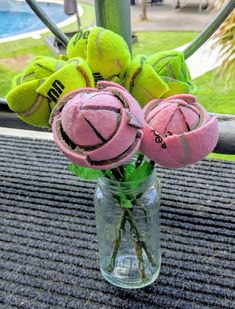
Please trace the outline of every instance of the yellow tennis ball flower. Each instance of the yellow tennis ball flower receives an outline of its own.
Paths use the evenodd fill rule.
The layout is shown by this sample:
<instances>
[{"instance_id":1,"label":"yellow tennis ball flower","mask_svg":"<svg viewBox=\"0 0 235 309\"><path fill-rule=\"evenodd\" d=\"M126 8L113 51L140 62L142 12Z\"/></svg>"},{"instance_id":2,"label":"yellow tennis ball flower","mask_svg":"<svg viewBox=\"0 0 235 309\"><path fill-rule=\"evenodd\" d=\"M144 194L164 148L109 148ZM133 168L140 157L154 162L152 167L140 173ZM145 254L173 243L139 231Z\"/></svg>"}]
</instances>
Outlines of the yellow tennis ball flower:
<instances>
[{"instance_id":1,"label":"yellow tennis ball flower","mask_svg":"<svg viewBox=\"0 0 235 309\"><path fill-rule=\"evenodd\" d=\"M33 80L46 78L62 68L66 63L66 62L62 60L58 60L54 58L41 56L38 56L29 64L23 72L22 75L22 82L25 82Z\"/></svg>"},{"instance_id":2,"label":"yellow tennis ball flower","mask_svg":"<svg viewBox=\"0 0 235 309\"><path fill-rule=\"evenodd\" d=\"M25 122L31 125L41 127L49 127L49 119L51 111L59 100L68 93L79 88L94 87L94 81L92 73L86 62L81 58L74 58L62 65L62 67L45 79L31 79L33 77L35 77L35 71L38 75L37 66L35 66L30 77L30 80L22 82L22 76L16 77L14 83L15 87L9 92L6 98L10 109L17 113L18 117ZM42 75L47 71L43 69L38 76ZM21 79L21 83L16 83L17 79ZM56 65L55 62L51 68L54 69Z\"/></svg>"},{"instance_id":3,"label":"yellow tennis ball flower","mask_svg":"<svg viewBox=\"0 0 235 309\"><path fill-rule=\"evenodd\" d=\"M152 66L155 71L168 86L169 90L161 98L166 98L173 95L186 93L195 94L196 92L196 87L193 83L191 78L190 73L184 58L184 53L180 51L171 50L169 51L165 51L156 53L151 56L145 61Z\"/></svg>"},{"instance_id":4,"label":"yellow tennis ball flower","mask_svg":"<svg viewBox=\"0 0 235 309\"><path fill-rule=\"evenodd\" d=\"M18 73L20 74L15 75L12 80L11 85L11 89L15 89L14 88L22 83L22 73Z\"/></svg>"},{"instance_id":5,"label":"yellow tennis ball flower","mask_svg":"<svg viewBox=\"0 0 235 309\"><path fill-rule=\"evenodd\" d=\"M67 54L68 58L77 57L81 57L87 62L91 69L93 74L96 81L100 80L104 80L117 81L121 82L125 71L131 60L131 56L126 42L121 36L113 32L114 31L107 30L101 27L96 27L91 30L82 31L74 35L69 42L67 48Z\"/></svg>"},{"instance_id":6,"label":"yellow tennis ball flower","mask_svg":"<svg viewBox=\"0 0 235 309\"><path fill-rule=\"evenodd\" d=\"M191 79L189 71L185 62L184 53L176 51L172 51L166 51L157 53L149 57L141 56L136 56L128 68L126 73L124 85L129 91L138 101L143 106L153 99L167 98L168 97L177 94L186 93L195 93L196 89Z\"/></svg>"},{"instance_id":7,"label":"yellow tennis ball flower","mask_svg":"<svg viewBox=\"0 0 235 309\"><path fill-rule=\"evenodd\" d=\"M43 80L33 80L19 85L13 89L7 94L6 98L10 109L14 111L21 120L31 125L42 127L50 127L48 122L50 115L51 111L54 106L48 98L41 95L37 94L36 90L43 82Z\"/></svg>"},{"instance_id":8,"label":"yellow tennis ball flower","mask_svg":"<svg viewBox=\"0 0 235 309\"><path fill-rule=\"evenodd\" d=\"M70 92L79 88L94 87L94 81L92 73L87 63L81 58L74 58L65 63L66 65L46 79L44 83L37 89L37 93L49 98L49 99L55 103L61 100L63 96Z\"/></svg>"},{"instance_id":9,"label":"yellow tennis ball flower","mask_svg":"<svg viewBox=\"0 0 235 309\"><path fill-rule=\"evenodd\" d=\"M124 86L134 96L141 106L143 106L153 99L162 97L165 92L169 90L168 86L155 71L153 67L146 62L146 57L142 55L137 55L133 60L129 66L126 73Z\"/></svg>"}]
</instances>

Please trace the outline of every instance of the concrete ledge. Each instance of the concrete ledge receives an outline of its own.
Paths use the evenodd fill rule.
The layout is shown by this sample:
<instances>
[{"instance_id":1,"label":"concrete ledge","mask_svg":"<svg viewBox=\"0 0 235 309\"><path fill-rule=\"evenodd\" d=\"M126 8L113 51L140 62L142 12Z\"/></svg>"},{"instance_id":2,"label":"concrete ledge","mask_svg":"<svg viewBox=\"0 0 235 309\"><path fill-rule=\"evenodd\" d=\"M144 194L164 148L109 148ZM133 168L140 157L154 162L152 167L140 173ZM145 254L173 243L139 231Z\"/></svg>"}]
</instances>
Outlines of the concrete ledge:
<instances>
[{"instance_id":1,"label":"concrete ledge","mask_svg":"<svg viewBox=\"0 0 235 309\"><path fill-rule=\"evenodd\" d=\"M0 127L0 134L6 136L10 136L26 138L38 139L47 140L53 140L53 136L52 133L48 132L43 132L30 130L26 130L10 128Z\"/></svg>"}]
</instances>

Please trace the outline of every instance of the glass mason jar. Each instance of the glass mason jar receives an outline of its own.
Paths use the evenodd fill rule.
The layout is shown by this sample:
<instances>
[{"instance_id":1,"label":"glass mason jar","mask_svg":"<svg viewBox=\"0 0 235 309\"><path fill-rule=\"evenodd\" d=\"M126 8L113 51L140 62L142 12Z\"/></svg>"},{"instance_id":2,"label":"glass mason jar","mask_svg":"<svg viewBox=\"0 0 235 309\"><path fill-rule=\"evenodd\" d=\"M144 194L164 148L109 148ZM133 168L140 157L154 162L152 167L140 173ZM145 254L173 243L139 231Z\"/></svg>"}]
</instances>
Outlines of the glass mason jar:
<instances>
[{"instance_id":1,"label":"glass mason jar","mask_svg":"<svg viewBox=\"0 0 235 309\"><path fill-rule=\"evenodd\" d=\"M133 182L124 182L114 181L103 177L98 179L94 198L100 262L100 269L104 278L111 283L119 287L132 289L139 288L149 285L157 279L159 274L161 261L160 244L160 220L159 216L160 198L160 183L156 175L155 169L146 179Z\"/></svg>"}]
</instances>

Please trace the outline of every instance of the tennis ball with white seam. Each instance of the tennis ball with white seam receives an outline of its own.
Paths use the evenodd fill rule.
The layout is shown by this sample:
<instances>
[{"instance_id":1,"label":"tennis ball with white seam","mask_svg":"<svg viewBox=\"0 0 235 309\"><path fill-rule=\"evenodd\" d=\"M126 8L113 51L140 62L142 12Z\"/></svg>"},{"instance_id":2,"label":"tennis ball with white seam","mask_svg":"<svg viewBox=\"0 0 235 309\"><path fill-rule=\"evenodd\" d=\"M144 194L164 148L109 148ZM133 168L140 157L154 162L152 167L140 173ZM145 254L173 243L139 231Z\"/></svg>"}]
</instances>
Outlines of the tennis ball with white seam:
<instances>
[{"instance_id":1,"label":"tennis ball with white seam","mask_svg":"<svg viewBox=\"0 0 235 309\"><path fill-rule=\"evenodd\" d=\"M17 86L24 82L37 79L42 79L48 77L56 71L60 69L66 62L61 60L63 59L58 60L54 58L42 56L37 56L34 60L30 62L27 66L22 72L18 74L13 77L11 85L11 89L12 89Z\"/></svg>"},{"instance_id":2,"label":"tennis ball with white seam","mask_svg":"<svg viewBox=\"0 0 235 309\"><path fill-rule=\"evenodd\" d=\"M48 122L50 115L50 113L53 108L55 104L51 99L41 95L38 95L36 91L46 77L48 77L65 65L66 61L58 60L54 58L42 56L38 56L27 66L23 72L15 76L12 81L12 91L8 92L7 98L8 104L11 109L16 112L18 117L23 121L31 125L39 127L50 127Z\"/></svg>"},{"instance_id":3,"label":"tennis ball with white seam","mask_svg":"<svg viewBox=\"0 0 235 309\"><path fill-rule=\"evenodd\" d=\"M87 62L91 69L94 76L95 80L117 80L117 79L121 82L126 69L129 64L131 60L131 56L127 44L124 39L113 31L107 30L101 27L96 27L90 30L82 31L74 35L69 42L67 48L67 54L68 58L77 57L81 57Z\"/></svg>"},{"instance_id":4,"label":"tennis ball with white seam","mask_svg":"<svg viewBox=\"0 0 235 309\"><path fill-rule=\"evenodd\" d=\"M17 116L23 121L31 125L41 127L50 127L48 122L50 115L51 111L55 105L55 104L48 99L48 98L38 94L36 91L39 86L43 83L43 80L35 80L23 83L17 86L8 93L6 97L10 109L17 113Z\"/></svg>"},{"instance_id":5,"label":"tennis ball with white seam","mask_svg":"<svg viewBox=\"0 0 235 309\"><path fill-rule=\"evenodd\" d=\"M82 58L70 59L61 69L52 74L48 78L42 79L36 79L23 82L10 91L7 96L8 105L12 110L16 112L19 118L25 122L32 125L42 127L49 127L49 119L51 111L58 101L69 92L78 88L90 87L94 87L94 81L92 73L86 62ZM46 71L40 71L40 74ZM53 67L55 69L55 62Z\"/></svg>"},{"instance_id":6,"label":"tennis ball with white seam","mask_svg":"<svg viewBox=\"0 0 235 309\"><path fill-rule=\"evenodd\" d=\"M31 80L47 78L48 77L63 67L66 63L66 62L62 60L58 60L54 58L50 57L38 56L29 64L23 72L22 77L22 82L26 82Z\"/></svg>"},{"instance_id":7,"label":"tennis ball with white seam","mask_svg":"<svg viewBox=\"0 0 235 309\"><path fill-rule=\"evenodd\" d=\"M124 85L127 90L132 94L142 107L150 101L156 98L160 98L165 92L169 90L168 86L155 71L153 67L146 62L146 57L142 55L137 55L133 60L128 68L126 73Z\"/></svg>"},{"instance_id":8,"label":"tennis ball with white seam","mask_svg":"<svg viewBox=\"0 0 235 309\"><path fill-rule=\"evenodd\" d=\"M168 86L169 90L161 98L166 98L173 95L187 93L195 94L196 90L196 86L193 83L191 78L190 73L184 58L184 53L180 51L171 50L167 51L159 52L150 56L146 61L146 62L152 66L155 71Z\"/></svg>"},{"instance_id":9,"label":"tennis ball with white seam","mask_svg":"<svg viewBox=\"0 0 235 309\"><path fill-rule=\"evenodd\" d=\"M70 92L79 88L94 87L94 81L92 73L89 67L85 61L81 58L73 58L66 62L66 64L59 70L46 79L44 83L37 89L37 93L44 96L48 98L55 103L61 100L63 96Z\"/></svg>"},{"instance_id":10,"label":"tennis ball with white seam","mask_svg":"<svg viewBox=\"0 0 235 309\"><path fill-rule=\"evenodd\" d=\"M11 85L11 89L15 89L14 88L22 83L22 73L18 73L20 74L15 75L12 80Z\"/></svg>"}]
</instances>

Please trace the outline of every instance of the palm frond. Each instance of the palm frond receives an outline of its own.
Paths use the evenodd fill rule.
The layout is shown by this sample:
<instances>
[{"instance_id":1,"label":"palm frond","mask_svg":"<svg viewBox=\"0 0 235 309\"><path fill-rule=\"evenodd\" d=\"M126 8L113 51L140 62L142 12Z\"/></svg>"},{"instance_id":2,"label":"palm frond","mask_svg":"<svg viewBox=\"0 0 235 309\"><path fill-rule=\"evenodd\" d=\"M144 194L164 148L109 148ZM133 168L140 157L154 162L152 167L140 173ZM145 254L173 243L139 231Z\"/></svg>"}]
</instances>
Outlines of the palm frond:
<instances>
[{"instance_id":1,"label":"palm frond","mask_svg":"<svg viewBox=\"0 0 235 309\"><path fill-rule=\"evenodd\" d=\"M221 72L219 73L227 75L228 79L230 79L230 76L233 75L235 68L235 60L234 62L235 54L235 10L232 11L232 12L216 32L213 37L214 41L214 46L219 47L219 54L222 59ZM223 6L226 1L227 0L216 0L215 3L215 7L219 9Z\"/></svg>"}]
</instances>

